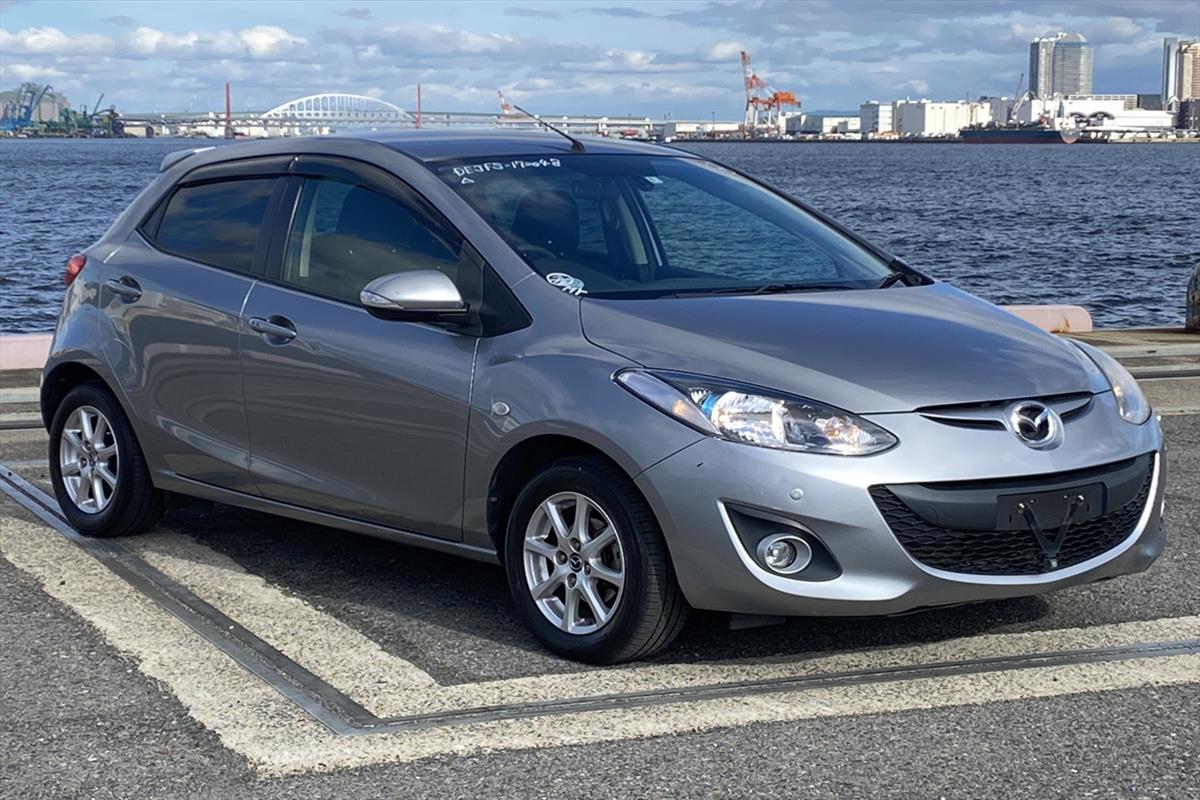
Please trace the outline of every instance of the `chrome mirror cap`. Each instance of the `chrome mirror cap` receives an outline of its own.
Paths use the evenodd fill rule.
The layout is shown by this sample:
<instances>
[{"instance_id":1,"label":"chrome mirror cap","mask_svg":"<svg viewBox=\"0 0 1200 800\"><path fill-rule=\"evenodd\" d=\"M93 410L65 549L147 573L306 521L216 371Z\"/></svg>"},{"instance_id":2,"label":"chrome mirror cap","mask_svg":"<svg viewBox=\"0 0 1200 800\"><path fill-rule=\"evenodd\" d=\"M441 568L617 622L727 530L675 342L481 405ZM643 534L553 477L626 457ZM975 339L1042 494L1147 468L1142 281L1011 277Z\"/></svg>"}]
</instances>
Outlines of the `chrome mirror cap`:
<instances>
[{"instance_id":1,"label":"chrome mirror cap","mask_svg":"<svg viewBox=\"0 0 1200 800\"><path fill-rule=\"evenodd\" d=\"M360 292L360 304L369 311L390 315L433 315L466 313L467 306L453 282L445 275L437 270L426 269L394 273L378 277L366 285Z\"/></svg>"}]
</instances>

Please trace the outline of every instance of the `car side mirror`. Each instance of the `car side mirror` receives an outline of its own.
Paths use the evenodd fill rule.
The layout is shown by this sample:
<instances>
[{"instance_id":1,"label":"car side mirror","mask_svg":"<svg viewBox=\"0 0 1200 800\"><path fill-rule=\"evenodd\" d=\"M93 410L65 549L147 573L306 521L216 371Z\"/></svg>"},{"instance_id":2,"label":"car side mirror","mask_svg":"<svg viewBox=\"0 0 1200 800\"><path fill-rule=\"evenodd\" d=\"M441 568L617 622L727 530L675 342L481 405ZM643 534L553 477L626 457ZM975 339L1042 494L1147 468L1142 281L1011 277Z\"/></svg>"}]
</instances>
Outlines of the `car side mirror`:
<instances>
[{"instance_id":1,"label":"car side mirror","mask_svg":"<svg viewBox=\"0 0 1200 800\"><path fill-rule=\"evenodd\" d=\"M422 269L383 275L371 281L360 291L360 304L373 315L387 319L410 320L427 320L465 315L468 308L456 286L445 274L433 269Z\"/></svg>"}]
</instances>

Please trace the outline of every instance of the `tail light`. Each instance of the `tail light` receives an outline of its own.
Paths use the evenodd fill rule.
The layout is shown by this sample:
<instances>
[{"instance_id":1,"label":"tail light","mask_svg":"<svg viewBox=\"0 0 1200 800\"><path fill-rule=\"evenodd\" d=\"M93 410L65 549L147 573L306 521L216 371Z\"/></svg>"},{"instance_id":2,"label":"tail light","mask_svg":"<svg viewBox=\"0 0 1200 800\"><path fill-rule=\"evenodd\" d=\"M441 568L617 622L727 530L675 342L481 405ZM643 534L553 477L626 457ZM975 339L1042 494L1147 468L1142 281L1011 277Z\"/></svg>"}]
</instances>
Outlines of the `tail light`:
<instances>
[{"instance_id":1,"label":"tail light","mask_svg":"<svg viewBox=\"0 0 1200 800\"><path fill-rule=\"evenodd\" d=\"M65 286L70 286L75 279L86 265L87 261L86 255L78 253L70 257L66 265L63 278Z\"/></svg>"}]
</instances>

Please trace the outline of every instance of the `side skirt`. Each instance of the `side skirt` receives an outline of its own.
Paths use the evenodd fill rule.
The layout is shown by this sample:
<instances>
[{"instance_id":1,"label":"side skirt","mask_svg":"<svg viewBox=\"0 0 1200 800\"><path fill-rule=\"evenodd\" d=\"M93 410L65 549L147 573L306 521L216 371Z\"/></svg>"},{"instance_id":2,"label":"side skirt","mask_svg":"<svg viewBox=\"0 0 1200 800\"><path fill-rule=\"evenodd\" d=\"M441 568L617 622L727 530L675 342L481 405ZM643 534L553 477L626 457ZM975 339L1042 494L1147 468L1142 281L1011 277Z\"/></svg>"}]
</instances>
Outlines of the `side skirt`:
<instances>
[{"instance_id":1,"label":"side skirt","mask_svg":"<svg viewBox=\"0 0 1200 800\"><path fill-rule=\"evenodd\" d=\"M155 475L154 484L162 490L307 522L336 528L417 547L455 555L498 566L501 562L495 550L376 524L325 512L317 511L269 499L226 489L171 473L160 472Z\"/></svg>"}]
</instances>

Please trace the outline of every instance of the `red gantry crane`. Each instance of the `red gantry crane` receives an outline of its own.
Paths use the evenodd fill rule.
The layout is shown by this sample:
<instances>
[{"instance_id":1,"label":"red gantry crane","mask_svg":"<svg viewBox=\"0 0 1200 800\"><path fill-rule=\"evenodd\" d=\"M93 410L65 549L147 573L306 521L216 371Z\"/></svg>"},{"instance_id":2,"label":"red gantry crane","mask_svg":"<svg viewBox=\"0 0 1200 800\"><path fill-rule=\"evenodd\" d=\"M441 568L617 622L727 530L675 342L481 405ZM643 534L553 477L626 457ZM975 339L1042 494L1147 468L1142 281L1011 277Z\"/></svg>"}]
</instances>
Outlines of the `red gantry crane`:
<instances>
[{"instance_id":1,"label":"red gantry crane","mask_svg":"<svg viewBox=\"0 0 1200 800\"><path fill-rule=\"evenodd\" d=\"M741 50L741 62L743 69L746 100L743 134L748 138L777 135L783 132L784 122L783 112L786 107L800 107L800 102L792 91L776 91L753 71L749 54Z\"/></svg>"}]
</instances>

